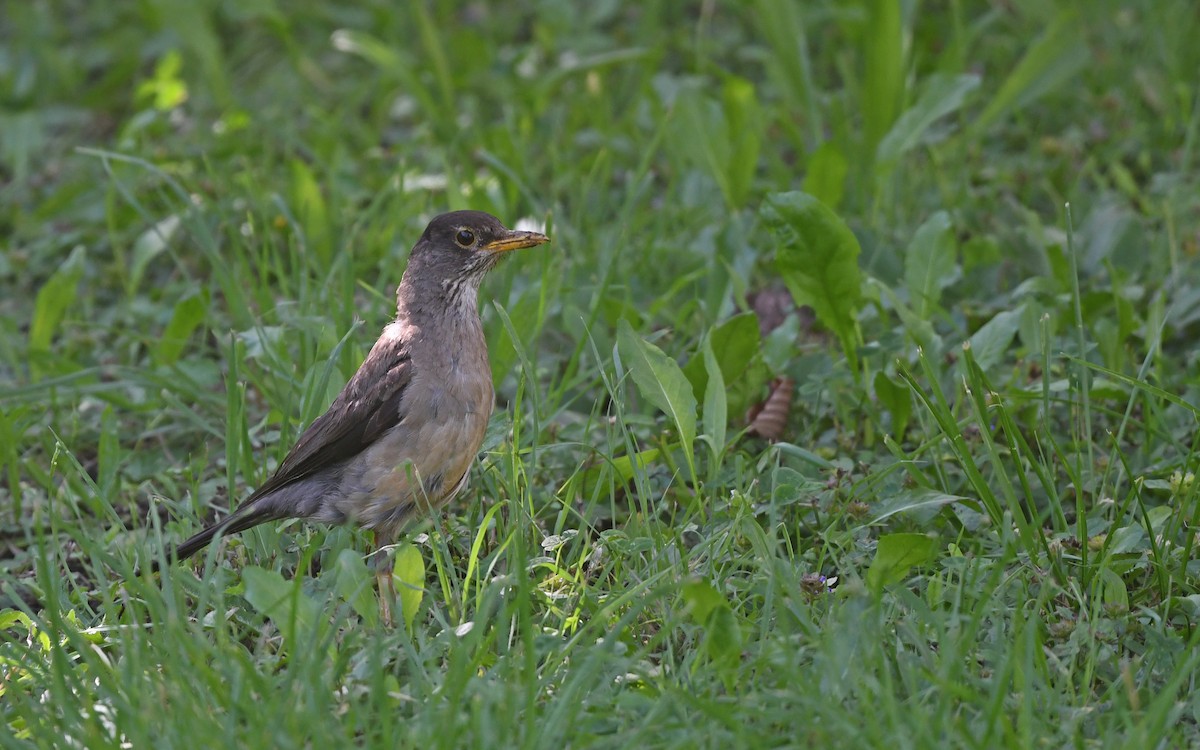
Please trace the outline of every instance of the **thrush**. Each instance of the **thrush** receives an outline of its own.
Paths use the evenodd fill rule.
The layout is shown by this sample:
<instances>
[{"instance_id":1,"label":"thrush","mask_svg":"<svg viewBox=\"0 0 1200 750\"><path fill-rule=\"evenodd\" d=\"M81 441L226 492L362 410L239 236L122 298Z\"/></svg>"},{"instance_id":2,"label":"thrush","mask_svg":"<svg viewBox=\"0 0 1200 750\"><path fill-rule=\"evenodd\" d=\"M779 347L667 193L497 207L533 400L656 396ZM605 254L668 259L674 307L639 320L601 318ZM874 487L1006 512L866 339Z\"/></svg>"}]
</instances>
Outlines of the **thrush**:
<instances>
[{"instance_id":1,"label":"thrush","mask_svg":"<svg viewBox=\"0 0 1200 750\"><path fill-rule=\"evenodd\" d=\"M376 550L373 560L384 622L391 624L392 579L383 548L395 541L403 525L416 514L442 506L463 488L483 440L495 399L487 348L478 311L477 294L485 274L511 251L550 242L543 233L508 230L495 217L480 211L457 211L434 217L412 250L397 291L397 311L359 368L325 412L306 428L273 475L228 516L181 543L174 554L181 560L192 556L215 539L275 520L298 518L330 524L353 523L372 531Z\"/></svg>"}]
</instances>

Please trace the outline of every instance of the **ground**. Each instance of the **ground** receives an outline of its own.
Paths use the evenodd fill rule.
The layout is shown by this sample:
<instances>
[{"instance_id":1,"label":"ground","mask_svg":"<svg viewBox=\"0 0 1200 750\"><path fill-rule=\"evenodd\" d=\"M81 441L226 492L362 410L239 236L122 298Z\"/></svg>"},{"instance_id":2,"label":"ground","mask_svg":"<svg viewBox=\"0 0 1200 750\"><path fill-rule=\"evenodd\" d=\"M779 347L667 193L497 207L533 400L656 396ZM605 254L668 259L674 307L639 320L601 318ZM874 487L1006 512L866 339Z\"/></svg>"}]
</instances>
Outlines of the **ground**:
<instances>
[{"instance_id":1,"label":"ground","mask_svg":"<svg viewBox=\"0 0 1200 750\"><path fill-rule=\"evenodd\" d=\"M1016 2L637 2L392 3L30 0L6 5L0 59L0 712L9 736L32 746L812 747L1185 747L1199 744L1197 498L1200 182L1196 165L1200 13L1190 0ZM480 297L498 397L496 414L468 488L446 513L412 526L395 552L401 623L381 625L362 532L296 523L268 524L154 575L146 564L242 499L271 473L302 428L325 408L388 321L407 252L432 215L471 207L546 230L554 244L517 255L490 276Z\"/></svg>"}]
</instances>

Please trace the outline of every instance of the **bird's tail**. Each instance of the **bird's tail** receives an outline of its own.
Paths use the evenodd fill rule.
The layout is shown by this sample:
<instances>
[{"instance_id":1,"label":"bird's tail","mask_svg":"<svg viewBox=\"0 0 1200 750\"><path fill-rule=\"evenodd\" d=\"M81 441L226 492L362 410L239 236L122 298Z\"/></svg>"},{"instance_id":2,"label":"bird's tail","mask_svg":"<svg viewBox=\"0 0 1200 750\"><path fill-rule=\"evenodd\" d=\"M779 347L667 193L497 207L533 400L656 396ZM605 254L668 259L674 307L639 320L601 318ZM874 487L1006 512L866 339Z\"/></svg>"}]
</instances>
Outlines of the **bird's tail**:
<instances>
[{"instance_id":1,"label":"bird's tail","mask_svg":"<svg viewBox=\"0 0 1200 750\"><path fill-rule=\"evenodd\" d=\"M265 503L251 502L239 508L223 519L209 526L186 540L175 548L174 555L168 555L166 559L167 563L188 559L207 546L218 536L225 536L240 532L266 522L285 517L269 507ZM162 568L158 559L151 559L148 563L148 568L151 573L159 572Z\"/></svg>"},{"instance_id":2,"label":"bird's tail","mask_svg":"<svg viewBox=\"0 0 1200 750\"><path fill-rule=\"evenodd\" d=\"M175 550L175 558L180 561L189 558L207 546L219 535L226 536L240 532L269 521L282 517L264 503L249 503L220 521L204 529L183 542Z\"/></svg>"},{"instance_id":3,"label":"bird's tail","mask_svg":"<svg viewBox=\"0 0 1200 750\"><path fill-rule=\"evenodd\" d=\"M258 504L250 504L238 510L229 516L199 532L182 543L175 549L175 555L178 560L187 559L211 543L213 539L219 535L231 535L248 529L263 523L279 518L278 514Z\"/></svg>"}]
</instances>

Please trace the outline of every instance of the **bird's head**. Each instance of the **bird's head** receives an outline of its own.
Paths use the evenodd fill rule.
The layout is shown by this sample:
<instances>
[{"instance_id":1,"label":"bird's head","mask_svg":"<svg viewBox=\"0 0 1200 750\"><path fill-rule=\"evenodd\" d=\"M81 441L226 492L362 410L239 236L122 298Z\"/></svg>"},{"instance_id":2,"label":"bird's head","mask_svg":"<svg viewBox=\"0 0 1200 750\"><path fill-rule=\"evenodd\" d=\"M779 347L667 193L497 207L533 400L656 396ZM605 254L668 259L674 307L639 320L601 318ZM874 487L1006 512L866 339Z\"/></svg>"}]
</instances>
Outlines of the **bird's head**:
<instances>
[{"instance_id":1,"label":"bird's head","mask_svg":"<svg viewBox=\"0 0 1200 750\"><path fill-rule=\"evenodd\" d=\"M511 251L534 246L549 242L549 238L542 233L506 229L496 217L484 212L466 210L442 214L432 220L411 252L402 286L412 287L413 291L436 292L444 295L456 291L477 290L483 276Z\"/></svg>"}]
</instances>

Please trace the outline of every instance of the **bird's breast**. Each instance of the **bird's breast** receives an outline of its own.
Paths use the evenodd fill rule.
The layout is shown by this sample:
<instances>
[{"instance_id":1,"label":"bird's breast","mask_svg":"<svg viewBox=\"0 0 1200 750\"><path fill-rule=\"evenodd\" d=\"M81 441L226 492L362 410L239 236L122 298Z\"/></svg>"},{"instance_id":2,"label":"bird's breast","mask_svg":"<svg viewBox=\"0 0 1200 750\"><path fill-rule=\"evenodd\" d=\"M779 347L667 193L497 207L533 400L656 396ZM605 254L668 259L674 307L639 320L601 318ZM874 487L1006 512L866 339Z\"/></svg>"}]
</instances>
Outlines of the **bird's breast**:
<instances>
[{"instance_id":1,"label":"bird's breast","mask_svg":"<svg viewBox=\"0 0 1200 750\"><path fill-rule=\"evenodd\" d=\"M482 352L482 356L443 351L441 357L428 359L424 368L419 367L423 358L414 356L414 373L400 403L401 421L366 451L355 484L357 491L346 494L347 514L363 526L393 535L409 516L447 501L459 487L481 447L493 407L494 393L485 348L466 347L467 351Z\"/></svg>"}]
</instances>

